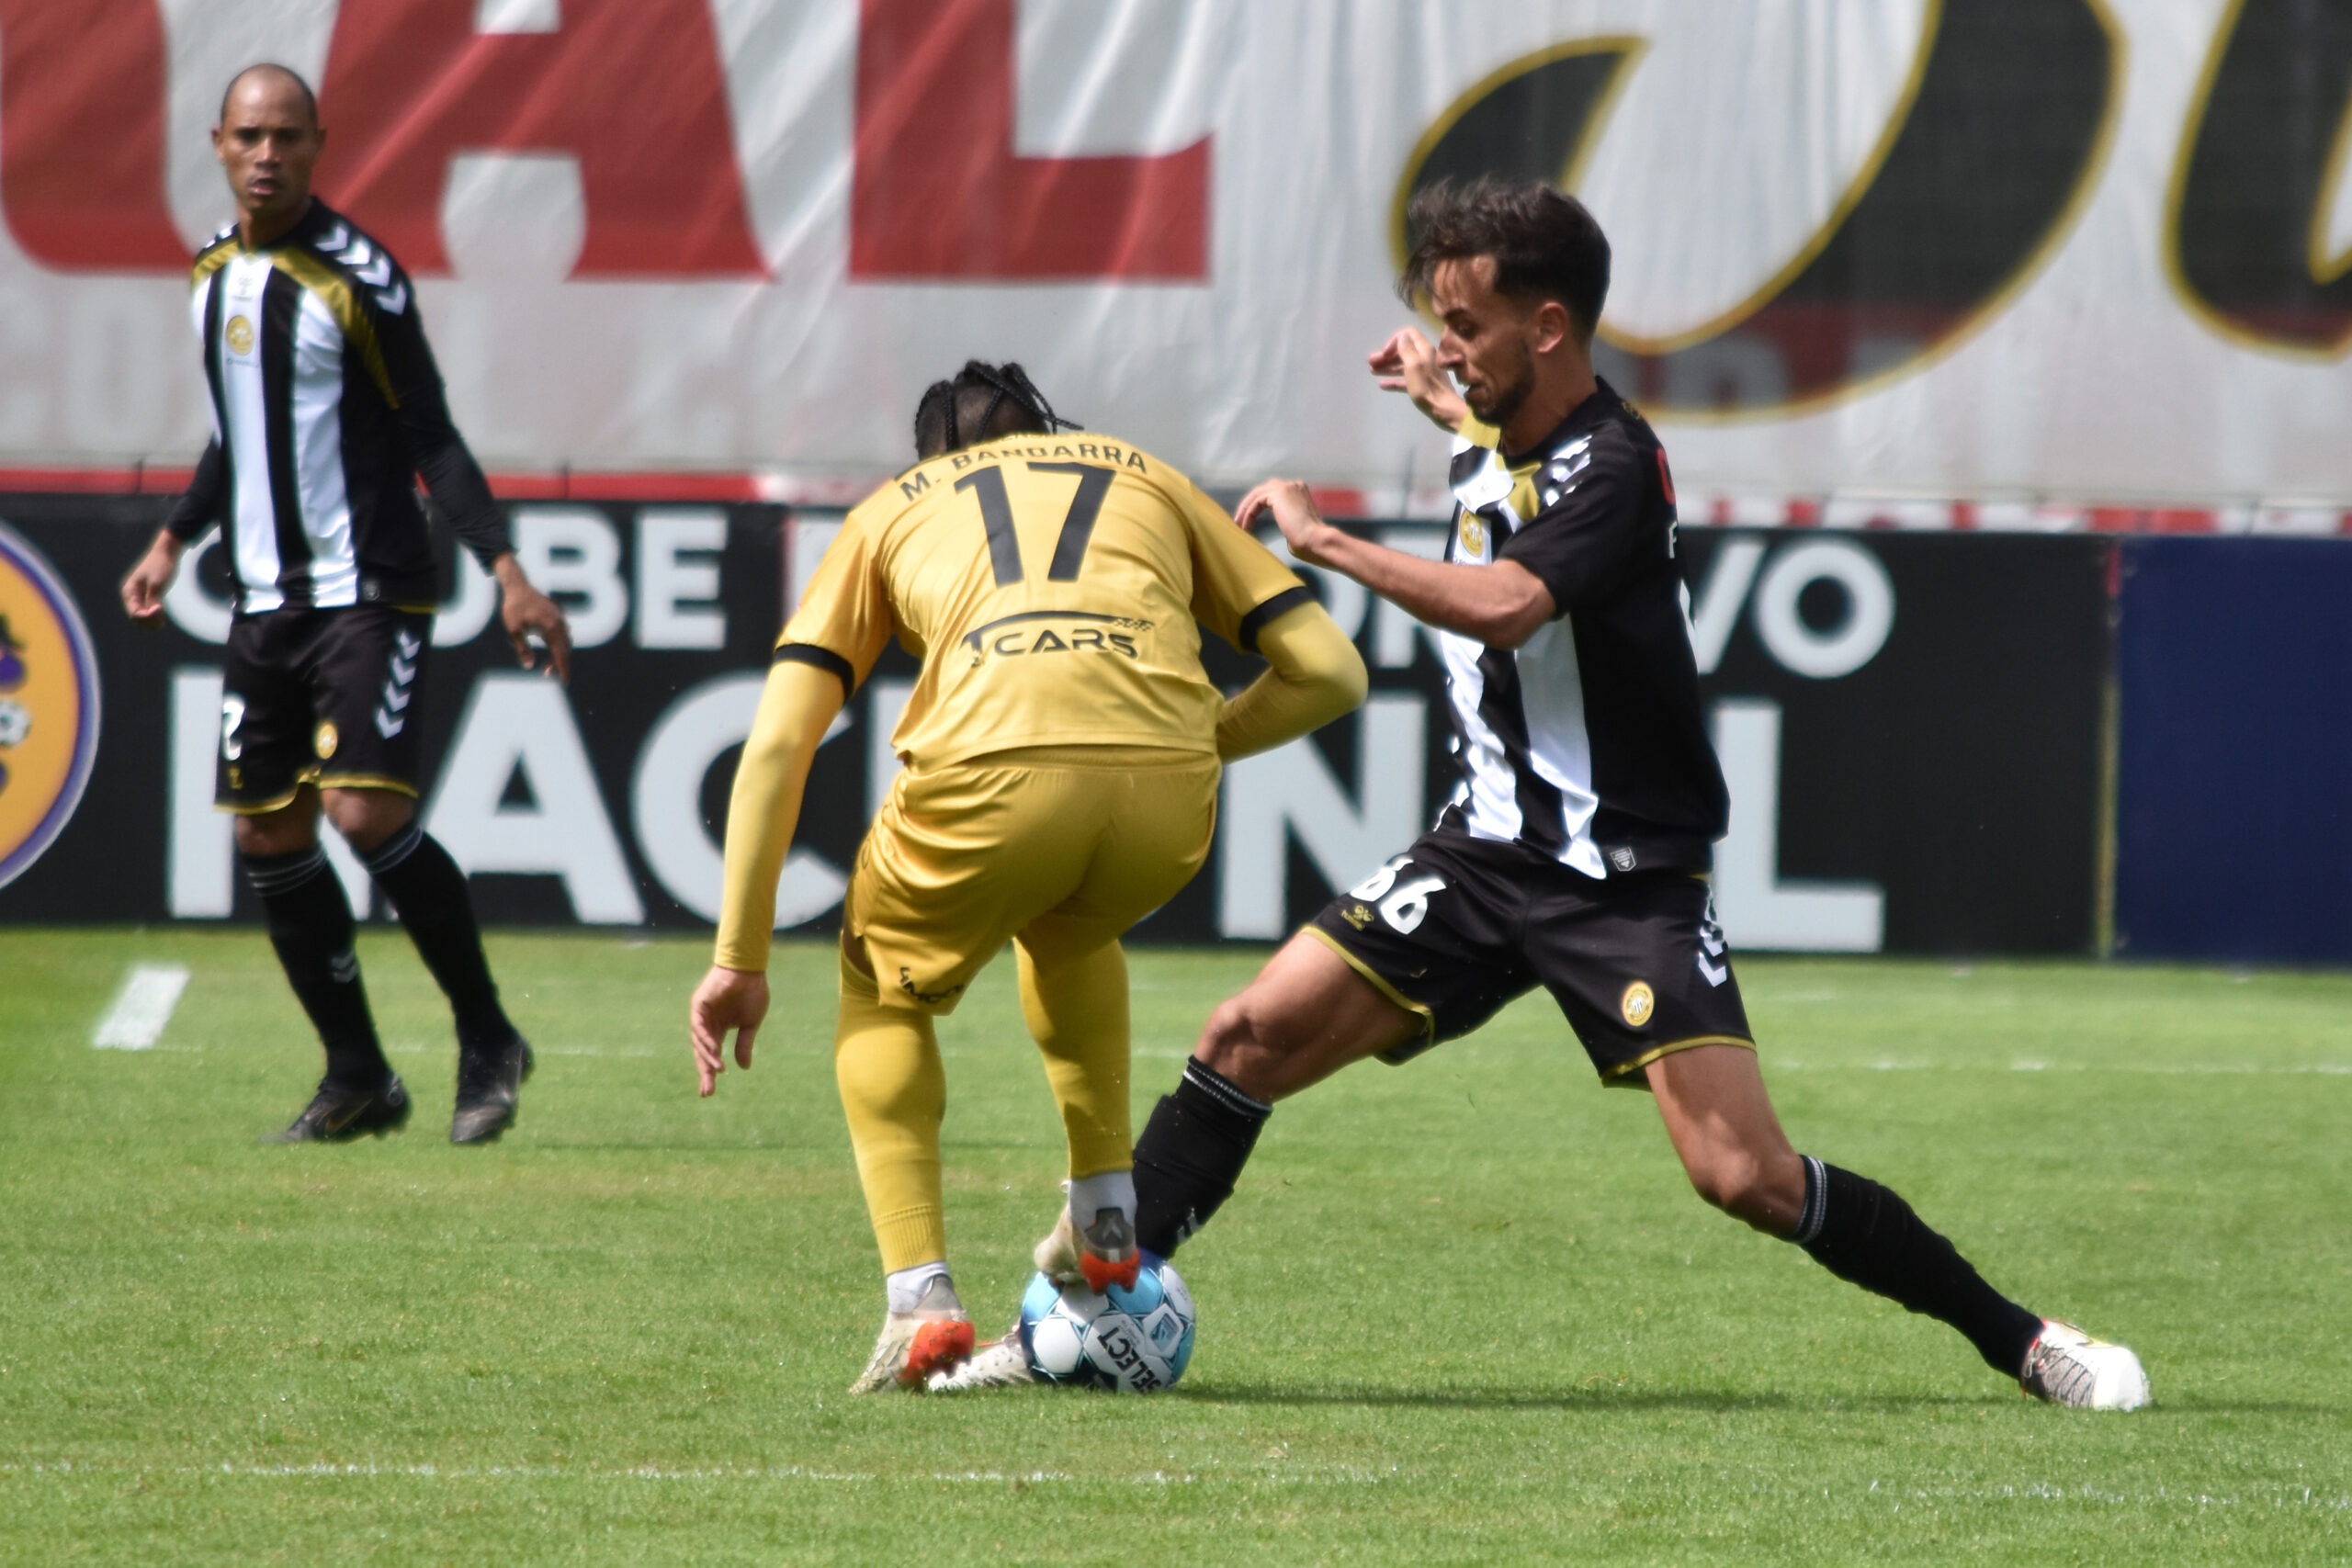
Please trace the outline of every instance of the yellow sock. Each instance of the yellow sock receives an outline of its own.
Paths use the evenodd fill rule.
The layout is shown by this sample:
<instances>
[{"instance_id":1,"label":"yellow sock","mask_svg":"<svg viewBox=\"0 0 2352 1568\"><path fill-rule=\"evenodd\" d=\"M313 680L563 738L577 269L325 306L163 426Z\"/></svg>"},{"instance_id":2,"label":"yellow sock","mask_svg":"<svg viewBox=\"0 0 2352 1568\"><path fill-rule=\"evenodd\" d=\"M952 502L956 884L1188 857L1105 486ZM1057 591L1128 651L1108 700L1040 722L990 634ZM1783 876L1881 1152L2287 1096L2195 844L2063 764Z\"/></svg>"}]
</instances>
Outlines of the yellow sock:
<instances>
[{"instance_id":1,"label":"yellow sock","mask_svg":"<svg viewBox=\"0 0 2352 1568\"><path fill-rule=\"evenodd\" d=\"M876 983L843 962L835 1047L837 1081L863 1185L886 1272L895 1272L946 1258L939 1149L945 1086L932 1019L922 1012L882 1004Z\"/></svg>"},{"instance_id":2,"label":"yellow sock","mask_svg":"<svg viewBox=\"0 0 2352 1568\"><path fill-rule=\"evenodd\" d=\"M1046 1074L1065 1124L1071 1177L1083 1177L1131 1168L1129 992L1123 950L1115 940L1081 948L1039 921L1017 943L1021 996L1026 1022L1043 1055Z\"/></svg>"}]
</instances>

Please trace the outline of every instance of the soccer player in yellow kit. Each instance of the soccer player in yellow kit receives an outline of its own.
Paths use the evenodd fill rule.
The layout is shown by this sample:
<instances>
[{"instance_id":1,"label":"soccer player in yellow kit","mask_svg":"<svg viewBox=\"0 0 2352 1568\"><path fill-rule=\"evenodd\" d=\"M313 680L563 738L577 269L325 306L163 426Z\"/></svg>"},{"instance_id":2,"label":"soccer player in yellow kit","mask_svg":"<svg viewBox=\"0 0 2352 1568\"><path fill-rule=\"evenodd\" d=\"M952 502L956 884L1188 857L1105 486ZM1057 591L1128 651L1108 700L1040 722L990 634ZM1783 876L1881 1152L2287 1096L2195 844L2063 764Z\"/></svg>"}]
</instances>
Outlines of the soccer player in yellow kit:
<instances>
[{"instance_id":1,"label":"soccer player in yellow kit","mask_svg":"<svg viewBox=\"0 0 2352 1568\"><path fill-rule=\"evenodd\" d=\"M856 1391L917 1387L971 1355L975 1336L947 1269L938 1145L945 1088L933 1026L1009 938L1017 944L1021 999L1067 1131L1070 1183L1061 1235L1094 1287L1136 1278L1127 987L1120 935L1188 883L1210 847L1221 762L1305 735L1362 702L1367 679L1357 651L1289 570L1172 468L1124 442L1084 433L1056 416L1017 366L974 363L925 393L915 418L918 463L851 512L783 633L734 787L727 830L724 904L713 965L689 1006L702 1094L713 1092L729 1030L744 1069L769 999L764 977L777 885L811 761L829 725L894 637L923 663L892 743L906 765L861 846L844 903L835 1051L840 1090L887 1277L887 1323ZM1267 660L1268 671L1237 696L1225 699L1199 665L1200 626Z\"/></svg>"}]
</instances>

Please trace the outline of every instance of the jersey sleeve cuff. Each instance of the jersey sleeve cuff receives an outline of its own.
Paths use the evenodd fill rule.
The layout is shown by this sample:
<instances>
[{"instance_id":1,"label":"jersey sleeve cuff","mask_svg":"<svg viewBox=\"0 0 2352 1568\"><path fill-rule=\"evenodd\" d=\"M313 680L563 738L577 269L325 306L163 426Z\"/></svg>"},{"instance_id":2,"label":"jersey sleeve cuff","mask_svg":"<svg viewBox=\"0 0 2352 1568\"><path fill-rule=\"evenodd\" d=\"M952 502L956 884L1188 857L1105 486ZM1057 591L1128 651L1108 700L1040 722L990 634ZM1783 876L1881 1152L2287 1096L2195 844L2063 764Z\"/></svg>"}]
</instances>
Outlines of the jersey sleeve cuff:
<instances>
[{"instance_id":1,"label":"jersey sleeve cuff","mask_svg":"<svg viewBox=\"0 0 2352 1568\"><path fill-rule=\"evenodd\" d=\"M1302 584L1278 593L1260 604L1242 618L1238 628L1236 641L1240 649L1251 653L1257 652L1259 637L1263 629L1274 620L1303 604L1316 602L1313 591Z\"/></svg>"},{"instance_id":2,"label":"jersey sleeve cuff","mask_svg":"<svg viewBox=\"0 0 2352 1568\"><path fill-rule=\"evenodd\" d=\"M857 684L855 671L849 661L831 650L813 644L788 642L778 645L771 663L796 662L808 664L834 675L842 684L844 703L854 694Z\"/></svg>"}]
</instances>

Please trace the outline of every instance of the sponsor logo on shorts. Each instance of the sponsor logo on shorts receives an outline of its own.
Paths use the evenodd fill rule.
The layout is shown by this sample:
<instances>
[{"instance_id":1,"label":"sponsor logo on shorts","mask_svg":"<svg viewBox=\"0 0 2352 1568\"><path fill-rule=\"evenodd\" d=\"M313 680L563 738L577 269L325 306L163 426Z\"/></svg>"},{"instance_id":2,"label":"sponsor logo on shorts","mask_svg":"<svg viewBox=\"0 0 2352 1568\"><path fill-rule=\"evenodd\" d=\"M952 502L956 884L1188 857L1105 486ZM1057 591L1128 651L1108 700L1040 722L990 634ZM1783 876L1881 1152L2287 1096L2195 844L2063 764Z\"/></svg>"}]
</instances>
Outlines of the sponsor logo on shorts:
<instances>
[{"instance_id":1,"label":"sponsor logo on shorts","mask_svg":"<svg viewBox=\"0 0 2352 1568\"><path fill-rule=\"evenodd\" d=\"M1621 998L1621 1014L1628 1026L1638 1029L1646 1025L1654 1015L1657 998L1653 988L1645 981L1635 980L1626 987Z\"/></svg>"},{"instance_id":2,"label":"sponsor logo on shorts","mask_svg":"<svg viewBox=\"0 0 2352 1568\"><path fill-rule=\"evenodd\" d=\"M933 1005L949 1000L961 993L967 987L960 984L934 991L920 988L913 980L910 969L901 965L899 970L899 986L903 992L915 1000L925 1005Z\"/></svg>"},{"instance_id":3,"label":"sponsor logo on shorts","mask_svg":"<svg viewBox=\"0 0 2352 1568\"><path fill-rule=\"evenodd\" d=\"M72 595L45 558L17 534L0 525L0 886L5 886L31 865L64 829L79 804L95 760L99 730L100 693L95 646Z\"/></svg>"},{"instance_id":4,"label":"sponsor logo on shorts","mask_svg":"<svg viewBox=\"0 0 2352 1568\"><path fill-rule=\"evenodd\" d=\"M1341 918L1356 930L1361 931L1366 928L1374 918L1373 911L1361 902L1341 912Z\"/></svg>"},{"instance_id":5,"label":"sponsor logo on shorts","mask_svg":"<svg viewBox=\"0 0 2352 1568\"><path fill-rule=\"evenodd\" d=\"M379 704L372 718L378 730L388 740L404 730L407 711L413 695L413 688L423 647L422 639L404 628L396 633L394 651L388 664L387 679L379 694Z\"/></svg>"},{"instance_id":6,"label":"sponsor logo on shorts","mask_svg":"<svg viewBox=\"0 0 2352 1568\"><path fill-rule=\"evenodd\" d=\"M1035 611L1004 617L968 631L960 641L972 655L971 668L977 668L991 657L1012 657L1062 653L1112 654L1139 660L1136 634L1151 630L1155 623L1148 619L1080 611Z\"/></svg>"},{"instance_id":7,"label":"sponsor logo on shorts","mask_svg":"<svg viewBox=\"0 0 2352 1568\"><path fill-rule=\"evenodd\" d=\"M1611 865L1621 874L1633 872L1636 864L1636 852L1631 846L1616 846L1608 850L1608 857Z\"/></svg>"},{"instance_id":8,"label":"sponsor logo on shorts","mask_svg":"<svg viewBox=\"0 0 2352 1568\"><path fill-rule=\"evenodd\" d=\"M1725 938L1716 917L1711 892L1699 928L1699 951L1694 956L1697 968L1711 987L1719 987L1729 976L1730 966L1725 954Z\"/></svg>"}]
</instances>

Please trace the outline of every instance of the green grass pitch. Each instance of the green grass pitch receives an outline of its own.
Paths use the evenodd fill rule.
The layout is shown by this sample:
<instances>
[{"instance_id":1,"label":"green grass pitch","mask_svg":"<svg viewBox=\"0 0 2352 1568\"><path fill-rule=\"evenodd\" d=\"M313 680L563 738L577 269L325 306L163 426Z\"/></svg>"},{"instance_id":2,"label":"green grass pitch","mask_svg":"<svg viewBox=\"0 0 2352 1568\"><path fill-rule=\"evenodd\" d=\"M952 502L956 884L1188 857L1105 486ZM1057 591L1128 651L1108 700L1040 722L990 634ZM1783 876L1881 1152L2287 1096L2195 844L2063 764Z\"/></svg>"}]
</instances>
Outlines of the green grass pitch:
<instances>
[{"instance_id":1,"label":"green grass pitch","mask_svg":"<svg viewBox=\"0 0 2352 1568\"><path fill-rule=\"evenodd\" d=\"M446 1144L453 1061L440 1000L398 932L374 929L361 949L388 1045L420 1103L405 1134L342 1147L255 1147L308 1094L316 1052L257 931L0 932L0 1562L2314 1562L2352 1556L2352 976L2099 966L1749 959L1741 971L1780 1109L1796 1144L1895 1186L2009 1292L2141 1350L2157 1404L2132 1416L2058 1412L2026 1402L1946 1329L1857 1292L1691 1199L1645 1098L1601 1089L1541 997L1407 1069L1359 1066L1276 1115L1240 1196L1180 1260L1203 1306L1199 1353L1181 1389L1148 1400L1040 1389L962 1401L846 1395L880 1316L879 1279L829 1070L832 957L820 945L782 948L759 1063L698 1103L680 1020L706 944L608 935L493 937L493 963L541 1057L516 1130L487 1150ZM1059 1136L1003 963L947 1023L949 1217L960 1282L987 1330L1008 1314L1056 1196ZM1134 956L1137 1110L1170 1085L1205 1011L1250 976L1258 954L1146 952ZM91 1032L132 963L185 963L194 977L155 1050L94 1050Z\"/></svg>"}]
</instances>

